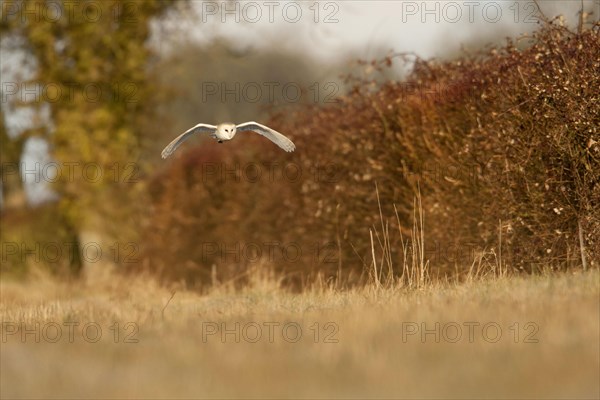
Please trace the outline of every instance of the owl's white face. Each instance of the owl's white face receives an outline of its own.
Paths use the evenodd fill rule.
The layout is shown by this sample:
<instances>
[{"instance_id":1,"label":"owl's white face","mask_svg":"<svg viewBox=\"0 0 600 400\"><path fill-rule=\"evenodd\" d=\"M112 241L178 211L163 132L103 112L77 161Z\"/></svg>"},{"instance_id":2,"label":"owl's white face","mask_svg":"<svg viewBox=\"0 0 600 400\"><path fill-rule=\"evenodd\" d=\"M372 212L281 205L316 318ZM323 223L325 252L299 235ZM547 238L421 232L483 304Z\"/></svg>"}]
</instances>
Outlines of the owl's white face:
<instances>
[{"instance_id":1,"label":"owl's white face","mask_svg":"<svg viewBox=\"0 0 600 400\"><path fill-rule=\"evenodd\" d=\"M218 125L215 134L218 140L229 140L233 138L235 136L236 132L236 125L232 123L222 123Z\"/></svg>"}]
</instances>

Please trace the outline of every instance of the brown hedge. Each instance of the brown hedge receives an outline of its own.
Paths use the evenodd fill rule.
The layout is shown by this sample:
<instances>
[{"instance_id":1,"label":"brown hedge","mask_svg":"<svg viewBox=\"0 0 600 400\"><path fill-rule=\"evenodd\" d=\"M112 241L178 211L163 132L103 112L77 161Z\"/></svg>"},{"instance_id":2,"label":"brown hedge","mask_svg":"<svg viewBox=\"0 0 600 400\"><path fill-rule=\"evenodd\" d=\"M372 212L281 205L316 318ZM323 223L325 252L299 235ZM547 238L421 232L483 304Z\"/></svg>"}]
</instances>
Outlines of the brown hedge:
<instances>
[{"instance_id":1,"label":"brown hedge","mask_svg":"<svg viewBox=\"0 0 600 400\"><path fill-rule=\"evenodd\" d=\"M153 208L147 217L145 265L171 279L183 279L192 285L208 283L214 263L220 281L240 277L249 264L249 257L233 258L201 250L202 242L226 246L279 242L284 246L294 243L303 251L296 258L278 254L268 260L289 277L301 282L320 272L333 276L341 273L348 281L357 281L371 260L370 228L381 234L387 221L391 232L397 231L394 206L398 213L402 232L410 236L415 194L421 193L425 218L425 246L431 269L437 276L467 271L476 252L493 250L507 267L529 271L545 268L579 268L582 264L579 235L582 231L587 267L598 267L600 247L600 42L598 25L575 33L560 25L549 24L531 37L525 50L513 42L452 61L416 60L411 73L401 82L348 78L352 89L334 104L304 107L291 114L275 115L269 123L295 140L298 150L292 155L282 154L270 144L249 138L226 149L200 146L175 162L151 183ZM210 161L222 166L277 163L302 171L297 181L279 174L272 180L254 181L217 178L203 170ZM400 234L392 237L392 256L401 264ZM390 58L365 65L378 70L393 62ZM375 186L379 189L384 225L382 229Z\"/></svg>"}]
</instances>

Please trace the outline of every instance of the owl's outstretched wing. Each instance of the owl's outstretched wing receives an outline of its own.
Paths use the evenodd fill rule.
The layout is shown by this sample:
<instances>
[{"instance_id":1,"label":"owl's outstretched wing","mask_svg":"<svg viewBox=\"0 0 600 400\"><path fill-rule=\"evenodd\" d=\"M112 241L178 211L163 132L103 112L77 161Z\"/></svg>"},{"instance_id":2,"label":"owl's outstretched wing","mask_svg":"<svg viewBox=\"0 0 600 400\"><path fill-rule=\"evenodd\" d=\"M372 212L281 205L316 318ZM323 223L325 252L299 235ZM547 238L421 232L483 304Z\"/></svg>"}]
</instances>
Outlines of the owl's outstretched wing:
<instances>
[{"instance_id":1,"label":"owl's outstretched wing","mask_svg":"<svg viewBox=\"0 0 600 400\"><path fill-rule=\"evenodd\" d=\"M253 131L262 135L270 140L281 148L287 152L291 152L295 150L295 145L292 141L282 134L264 125L260 124L256 122L245 122L236 126L236 131Z\"/></svg>"},{"instance_id":2,"label":"owl's outstretched wing","mask_svg":"<svg viewBox=\"0 0 600 400\"><path fill-rule=\"evenodd\" d=\"M180 135L165 147L161 153L162 158L164 159L171 155L177 148L180 144L186 140L192 135L197 133L212 132L216 130L217 126L206 124L200 123L186 131Z\"/></svg>"}]
</instances>

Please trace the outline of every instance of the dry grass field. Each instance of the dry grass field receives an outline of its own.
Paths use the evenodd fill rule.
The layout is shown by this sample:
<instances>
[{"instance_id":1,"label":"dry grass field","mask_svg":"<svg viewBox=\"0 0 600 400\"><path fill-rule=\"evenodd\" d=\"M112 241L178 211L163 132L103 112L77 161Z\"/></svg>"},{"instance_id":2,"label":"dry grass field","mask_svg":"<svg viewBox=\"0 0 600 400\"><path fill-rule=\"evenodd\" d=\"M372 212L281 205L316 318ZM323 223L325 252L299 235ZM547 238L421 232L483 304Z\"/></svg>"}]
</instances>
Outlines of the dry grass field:
<instances>
[{"instance_id":1,"label":"dry grass field","mask_svg":"<svg viewBox=\"0 0 600 400\"><path fill-rule=\"evenodd\" d=\"M2 322L1 365L1 398L434 398L600 398L599 302L600 298L600 277L597 270L584 273L544 274L540 276L487 278L460 284L431 284L421 290L369 287L341 292L325 287L294 293L281 289L274 278L256 273L249 287L237 291L221 287L205 294L167 289L144 277L134 279L114 276L85 285L60 283L45 276L23 284L4 280L1 285L0 318Z\"/></svg>"}]
</instances>

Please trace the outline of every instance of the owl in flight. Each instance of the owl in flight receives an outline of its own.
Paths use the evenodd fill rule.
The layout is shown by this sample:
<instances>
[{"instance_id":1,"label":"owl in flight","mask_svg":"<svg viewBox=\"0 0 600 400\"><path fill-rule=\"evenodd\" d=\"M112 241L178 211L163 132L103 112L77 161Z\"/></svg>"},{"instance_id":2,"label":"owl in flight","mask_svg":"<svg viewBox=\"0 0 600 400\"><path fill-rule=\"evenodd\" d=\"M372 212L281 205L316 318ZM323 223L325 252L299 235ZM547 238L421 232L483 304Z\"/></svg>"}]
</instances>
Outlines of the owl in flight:
<instances>
[{"instance_id":1,"label":"owl in flight","mask_svg":"<svg viewBox=\"0 0 600 400\"><path fill-rule=\"evenodd\" d=\"M267 138L287 152L292 152L295 148L294 143L284 135L264 125L254 122L246 122L241 124L227 123L222 123L215 126L208 124L200 123L181 134L165 147L161 154L163 159L169 156L186 140L194 134L207 133L214 138L220 143L233 139L237 132L253 131Z\"/></svg>"}]
</instances>

